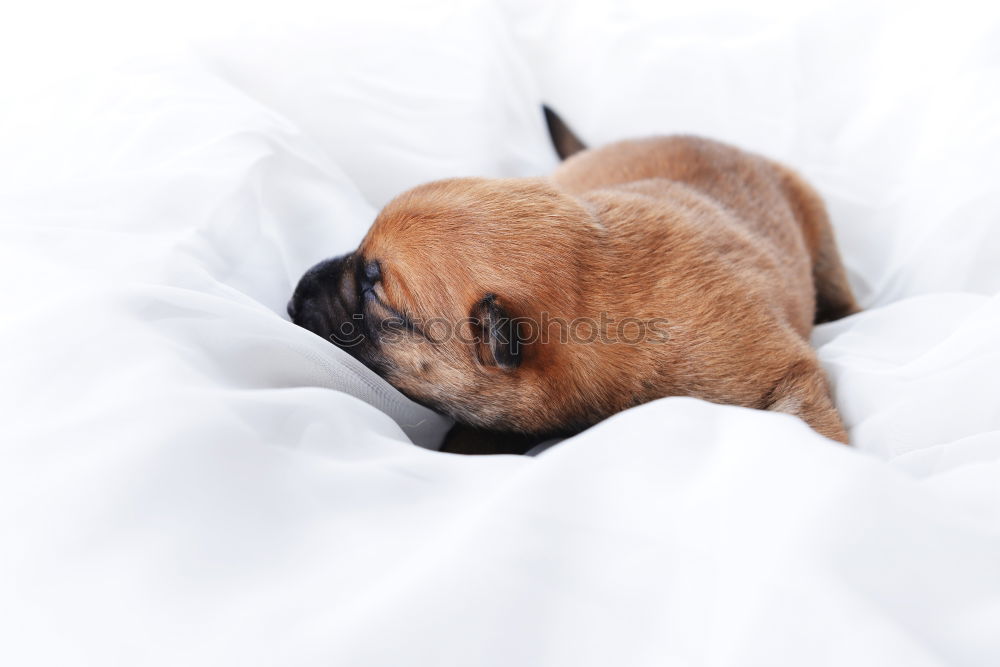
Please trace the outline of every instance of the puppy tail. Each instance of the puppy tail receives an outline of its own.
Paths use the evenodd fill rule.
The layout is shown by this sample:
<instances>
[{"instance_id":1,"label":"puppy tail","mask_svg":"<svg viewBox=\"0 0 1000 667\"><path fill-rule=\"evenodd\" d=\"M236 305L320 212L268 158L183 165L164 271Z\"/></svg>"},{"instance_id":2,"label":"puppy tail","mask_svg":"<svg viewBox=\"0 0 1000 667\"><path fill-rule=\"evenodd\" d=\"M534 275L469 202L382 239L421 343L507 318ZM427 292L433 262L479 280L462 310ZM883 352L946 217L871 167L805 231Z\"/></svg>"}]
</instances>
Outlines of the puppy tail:
<instances>
[{"instance_id":1,"label":"puppy tail","mask_svg":"<svg viewBox=\"0 0 1000 667\"><path fill-rule=\"evenodd\" d=\"M814 285L816 292L816 311L814 320L816 324L837 320L860 311L848 281L847 274L837 247L832 227L824 204L818 193L797 174L789 169L779 166L784 190L802 227L812 256Z\"/></svg>"},{"instance_id":2,"label":"puppy tail","mask_svg":"<svg viewBox=\"0 0 1000 667\"><path fill-rule=\"evenodd\" d=\"M586 150L587 146L582 142L559 115L547 105L542 105L543 111L553 145L561 160L565 160L572 155L581 151Z\"/></svg>"}]
</instances>

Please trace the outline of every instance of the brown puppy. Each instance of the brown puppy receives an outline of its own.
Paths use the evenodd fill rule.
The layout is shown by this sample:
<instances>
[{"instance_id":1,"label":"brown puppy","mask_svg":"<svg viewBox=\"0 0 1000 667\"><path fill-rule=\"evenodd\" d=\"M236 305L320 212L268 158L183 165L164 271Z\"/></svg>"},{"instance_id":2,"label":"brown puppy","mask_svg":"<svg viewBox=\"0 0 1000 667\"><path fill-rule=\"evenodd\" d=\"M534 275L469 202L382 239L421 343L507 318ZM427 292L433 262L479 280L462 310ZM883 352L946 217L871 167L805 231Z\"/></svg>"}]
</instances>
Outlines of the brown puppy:
<instances>
[{"instance_id":1,"label":"brown puppy","mask_svg":"<svg viewBox=\"0 0 1000 667\"><path fill-rule=\"evenodd\" d=\"M401 195L384 207L357 251L316 265L303 277L288 308L293 320L345 348L409 397L448 415L481 433L457 432L445 446L452 451L523 451L538 439L575 433L623 409L664 396L693 396L716 402L784 412L798 416L823 435L847 443L847 436L808 338L812 325L857 312L821 198L798 176L777 163L720 143L688 135L621 142L572 156L548 178L448 180L425 184ZM556 144L566 154L583 146L555 116L548 117Z\"/></svg>"}]
</instances>

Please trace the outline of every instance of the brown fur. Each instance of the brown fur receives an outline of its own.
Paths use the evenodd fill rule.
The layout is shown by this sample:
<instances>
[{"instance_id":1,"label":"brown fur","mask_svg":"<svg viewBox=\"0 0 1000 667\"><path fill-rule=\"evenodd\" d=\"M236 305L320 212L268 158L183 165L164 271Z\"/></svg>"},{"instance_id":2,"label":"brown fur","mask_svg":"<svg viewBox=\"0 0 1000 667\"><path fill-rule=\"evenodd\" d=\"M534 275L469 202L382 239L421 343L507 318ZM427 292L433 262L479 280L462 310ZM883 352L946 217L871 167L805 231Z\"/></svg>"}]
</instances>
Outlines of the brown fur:
<instances>
[{"instance_id":1,"label":"brown fur","mask_svg":"<svg viewBox=\"0 0 1000 667\"><path fill-rule=\"evenodd\" d=\"M808 340L813 324L857 312L821 199L798 175L768 160L704 138L676 136L623 142L575 154L546 179L455 179L426 184L403 194L385 207L350 262L377 261L382 270L365 317L381 318L398 311L425 323L435 317L454 322L473 316L462 325L465 339L434 343L414 332L378 337L369 350L357 354L408 396L449 414L470 427L538 436L570 434L634 405L665 396L693 396L720 403L787 412L800 417L821 434L846 443L848 438L831 400L827 383ZM484 360L482 349L470 343L483 319L475 313L489 294L489 306L517 319L563 318L665 320L666 341L530 343L522 348L515 368Z\"/></svg>"}]
</instances>

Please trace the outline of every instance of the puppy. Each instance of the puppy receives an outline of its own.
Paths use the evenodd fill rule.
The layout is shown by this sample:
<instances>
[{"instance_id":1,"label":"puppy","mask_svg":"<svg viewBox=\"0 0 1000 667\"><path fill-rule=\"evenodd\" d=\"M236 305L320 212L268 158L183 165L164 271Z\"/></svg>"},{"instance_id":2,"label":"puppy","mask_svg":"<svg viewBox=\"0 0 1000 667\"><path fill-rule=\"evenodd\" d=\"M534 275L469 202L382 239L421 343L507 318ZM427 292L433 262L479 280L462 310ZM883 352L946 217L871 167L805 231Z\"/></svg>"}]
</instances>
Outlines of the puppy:
<instances>
[{"instance_id":1,"label":"puppy","mask_svg":"<svg viewBox=\"0 0 1000 667\"><path fill-rule=\"evenodd\" d=\"M826 437L846 443L847 435L831 399L828 384L808 341L812 325L857 312L821 198L798 175L773 161L712 140L690 136L673 136L624 141L588 151L557 115L545 109L554 144L565 160L548 178L458 178L429 183L403 193L382 209L357 251L319 263L302 277L287 308L292 320L347 350L410 398L454 418L459 425L445 443L445 450L480 453L524 451L539 440L574 434L621 410L665 396L685 396L796 415Z\"/></svg>"}]
</instances>

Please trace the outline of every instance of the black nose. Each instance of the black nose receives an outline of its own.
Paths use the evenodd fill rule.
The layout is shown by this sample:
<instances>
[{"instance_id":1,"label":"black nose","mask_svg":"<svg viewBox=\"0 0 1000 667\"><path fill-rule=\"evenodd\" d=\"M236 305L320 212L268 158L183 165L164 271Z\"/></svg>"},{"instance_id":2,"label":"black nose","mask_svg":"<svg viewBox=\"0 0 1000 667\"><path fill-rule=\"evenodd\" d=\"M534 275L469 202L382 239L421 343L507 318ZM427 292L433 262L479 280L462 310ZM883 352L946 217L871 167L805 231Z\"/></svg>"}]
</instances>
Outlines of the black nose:
<instances>
[{"instance_id":1,"label":"black nose","mask_svg":"<svg viewBox=\"0 0 1000 667\"><path fill-rule=\"evenodd\" d=\"M357 303L356 284L355 275L356 269L352 253L322 261L306 271L298 283L286 307L287 312L292 322L327 339L345 320L350 322Z\"/></svg>"}]
</instances>

